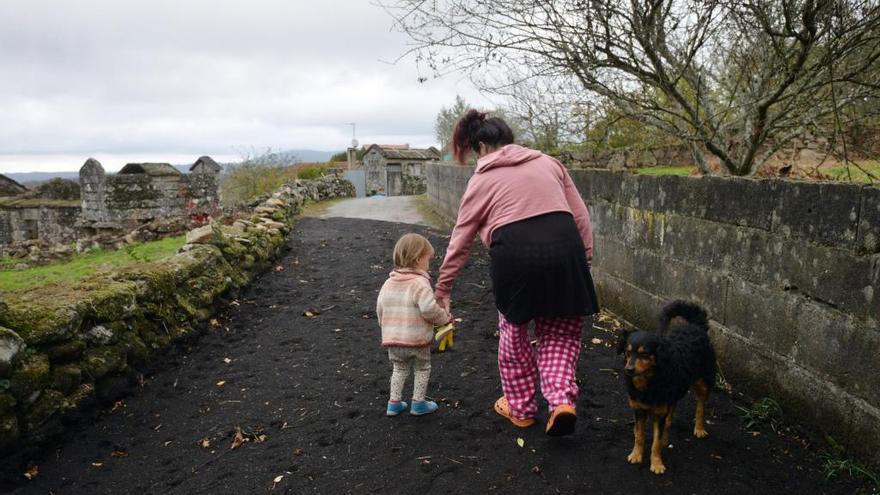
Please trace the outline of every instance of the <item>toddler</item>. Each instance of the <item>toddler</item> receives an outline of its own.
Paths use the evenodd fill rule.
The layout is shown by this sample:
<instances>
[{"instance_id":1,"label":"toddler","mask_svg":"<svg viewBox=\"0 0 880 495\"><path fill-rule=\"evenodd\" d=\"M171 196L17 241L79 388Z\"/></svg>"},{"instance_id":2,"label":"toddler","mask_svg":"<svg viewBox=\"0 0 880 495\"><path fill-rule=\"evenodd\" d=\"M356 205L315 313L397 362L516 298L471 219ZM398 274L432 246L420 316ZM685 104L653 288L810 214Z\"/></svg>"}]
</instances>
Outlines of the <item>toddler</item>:
<instances>
[{"instance_id":1,"label":"toddler","mask_svg":"<svg viewBox=\"0 0 880 495\"><path fill-rule=\"evenodd\" d=\"M387 348L393 368L390 384L390 397L386 411L387 416L396 416L409 406L401 400L404 383L412 368L414 376L413 394L410 415L422 415L434 412L438 407L434 401L424 400L430 373L430 353L433 335L433 326L445 324L451 320L450 314L438 304L435 298L428 272L430 261L434 254L434 249L426 238L411 232L398 239L393 252L394 269L380 290L377 302L377 313L382 335L382 346Z\"/></svg>"}]
</instances>

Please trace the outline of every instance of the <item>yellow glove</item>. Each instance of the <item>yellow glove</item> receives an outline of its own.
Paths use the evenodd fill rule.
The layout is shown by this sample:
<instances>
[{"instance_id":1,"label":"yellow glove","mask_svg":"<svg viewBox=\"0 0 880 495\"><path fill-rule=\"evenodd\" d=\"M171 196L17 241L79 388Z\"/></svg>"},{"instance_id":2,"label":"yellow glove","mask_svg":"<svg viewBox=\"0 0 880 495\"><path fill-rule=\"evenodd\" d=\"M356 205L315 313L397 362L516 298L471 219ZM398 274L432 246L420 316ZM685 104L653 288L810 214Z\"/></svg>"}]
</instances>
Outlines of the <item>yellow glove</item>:
<instances>
[{"instance_id":1,"label":"yellow glove","mask_svg":"<svg viewBox=\"0 0 880 495\"><path fill-rule=\"evenodd\" d=\"M438 328L434 337L435 341L439 341L438 350L440 352L445 352L447 346L452 348L454 341L453 336L455 328L454 324L451 322Z\"/></svg>"}]
</instances>

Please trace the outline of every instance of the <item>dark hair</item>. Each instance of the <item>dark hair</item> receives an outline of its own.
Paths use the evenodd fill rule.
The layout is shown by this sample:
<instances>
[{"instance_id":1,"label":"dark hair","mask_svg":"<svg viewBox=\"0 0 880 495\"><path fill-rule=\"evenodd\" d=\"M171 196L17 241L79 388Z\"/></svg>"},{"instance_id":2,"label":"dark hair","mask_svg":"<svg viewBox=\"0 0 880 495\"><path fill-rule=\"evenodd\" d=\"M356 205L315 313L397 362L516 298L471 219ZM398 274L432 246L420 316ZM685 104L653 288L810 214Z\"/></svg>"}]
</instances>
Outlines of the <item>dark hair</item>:
<instances>
[{"instance_id":1,"label":"dark hair","mask_svg":"<svg viewBox=\"0 0 880 495\"><path fill-rule=\"evenodd\" d=\"M486 113L480 112L474 109L470 109L460 118L453 129L451 142L454 156L459 163L464 165L469 151L479 152L479 146L481 142L490 147L498 147L513 143L514 137L511 128L500 118L496 117L486 118Z\"/></svg>"}]
</instances>

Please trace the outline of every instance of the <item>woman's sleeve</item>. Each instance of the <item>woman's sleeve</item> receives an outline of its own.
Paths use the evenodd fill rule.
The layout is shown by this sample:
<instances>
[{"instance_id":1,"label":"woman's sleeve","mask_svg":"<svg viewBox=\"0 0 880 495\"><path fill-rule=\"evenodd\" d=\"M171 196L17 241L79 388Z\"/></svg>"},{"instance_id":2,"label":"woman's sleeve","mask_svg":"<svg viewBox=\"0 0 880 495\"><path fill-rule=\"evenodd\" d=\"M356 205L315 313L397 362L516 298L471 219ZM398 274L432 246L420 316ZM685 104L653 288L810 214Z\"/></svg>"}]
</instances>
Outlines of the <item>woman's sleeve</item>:
<instances>
[{"instance_id":1,"label":"woman's sleeve","mask_svg":"<svg viewBox=\"0 0 880 495\"><path fill-rule=\"evenodd\" d=\"M593 238L589 212L580 194L564 166L562 166L563 172L563 183L566 200L573 214L577 226L584 244L588 266L592 266Z\"/></svg>"},{"instance_id":2,"label":"woman's sleeve","mask_svg":"<svg viewBox=\"0 0 880 495\"><path fill-rule=\"evenodd\" d=\"M452 232L443 263L440 269L436 286L435 294L438 299L448 299L455 279L466 262L474 238L482 222L485 211L485 206L474 191L473 181L471 181L461 200L457 220Z\"/></svg>"}]
</instances>

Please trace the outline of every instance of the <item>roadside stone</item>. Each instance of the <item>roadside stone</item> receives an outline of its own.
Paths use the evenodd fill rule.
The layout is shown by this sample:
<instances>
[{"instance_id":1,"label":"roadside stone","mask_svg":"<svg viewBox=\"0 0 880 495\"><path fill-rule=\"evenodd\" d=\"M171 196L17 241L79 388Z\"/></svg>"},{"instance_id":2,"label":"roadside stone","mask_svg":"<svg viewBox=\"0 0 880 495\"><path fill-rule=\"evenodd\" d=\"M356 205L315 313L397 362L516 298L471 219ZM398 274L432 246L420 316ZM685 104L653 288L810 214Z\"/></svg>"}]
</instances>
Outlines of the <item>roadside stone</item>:
<instances>
[{"instance_id":1,"label":"roadside stone","mask_svg":"<svg viewBox=\"0 0 880 495\"><path fill-rule=\"evenodd\" d=\"M23 339L15 332L0 325L0 378L5 378L9 376L18 360L20 353L25 346Z\"/></svg>"},{"instance_id":2,"label":"roadside stone","mask_svg":"<svg viewBox=\"0 0 880 495\"><path fill-rule=\"evenodd\" d=\"M254 211L259 214L263 213L270 214L270 215L278 211L277 208L272 207L260 206L254 209Z\"/></svg>"},{"instance_id":3,"label":"roadside stone","mask_svg":"<svg viewBox=\"0 0 880 495\"><path fill-rule=\"evenodd\" d=\"M281 207L285 206L285 202L280 199L279 199L275 197L269 199L264 203L270 206Z\"/></svg>"},{"instance_id":4,"label":"roadside stone","mask_svg":"<svg viewBox=\"0 0 880 495\"><path fill-rule=\"evenodd\" d=\"M48 386L50 370L50 365L48 356L40 354L34 354L22 360L21 364L14 370L11 380L11 387L13 392L19 401L27 400L31 398L32 394L37 393Z\"/></svg>"},{"instance_id":5,"label":"roadside stone","mask_svg":"<svg viewBox=\"0 0 880 495\"><path fill-rule=\"evenodd\" d=\"M280 230L286 227L285 224L277 221L271 220L263 220L261 225L267 228L272 228Z\"/></svg>"},{"instance_id":6,"label":"roadside stone","mask_svg":"<svg viewBox=\"0 0 880 495\"><path fill-rule=\"evenodd\" d=\"M0 392L0 417L15 411L15 406L17 402L12 394L8 393Z\"/></svg>"},{"instance_id":7,"label":"roadside stone","mask_svg":"<svg viewBox=\"0 0 880 495\"><path fill-rule=\"evenodd\" d=\"M43 349L52 363L60 363L73 361L81 357L86 347L86 343L82 340L77 339L62 343Z\"/></svg>"},{"instance_id":8,"label":"roadside stone","mask_svg":"<svg viewBox=\"0 0 880 495\"><path fill-rule=\"evenodd\" d=\"M52 369L51 388L60 391L63 395L68 395L81 385L82 379L82 371L80 367L73 364L57 366Z\"/></svg>"},{"instance_id":9,"label":"roadside stone","mask_svg":"<svg viewBox=\"0 0 880 495\"><path fill-rule=\"evenodd\" d=\"M14 414L0 414L0 452L10 451L16 446L19 439L20 434L17 416Z\"/></svg>"},{"instance_id":10,"label":"roadside stone","mask_svg":"<svg viewBox=\"0 0 880 495\"><path fill-rule=\"evenodd\" d=\"M211 242L215 237L214 231L211 225L207 225L188 231L186 235L186 244L206 244Z\"/></svg>"},{"instance_id":11,"label":"roadside stone","mask_svg":"<svg viewBox=\"0 0 880 495\"><path fill-rule=\"evenodd\" d=\"M113 339L114 335L112 331L101 325L97 325L89 330L86 335L87 340L93 344L104 345L108 344Z\"/></svg>"},{"instance_id":12,"label":"roadside stone","mask_svg":"<svg viewBox=\"0 0 880 495\"><path fill-rule=\"evenodd\" d=\"M83 371L85 375L96 381L109 373L122 371L126 365L126 355L125 351L117 346L105 346L100 348L89 349L85 354L82 361Z\"/></svg>"},{"instance_id":13,"label":"roadside stone","mask_svg":"<svg viewBox=\"0 0 880 495\"><path fill-rule=\"evenodd\" d=\"M25 418L28 435L32 439L38 442L43 442L60 433L63 429L59 412L61 410L64 400L64 395L55 390L46 390L25 414Z\"/></svg>"}]
</instances>

